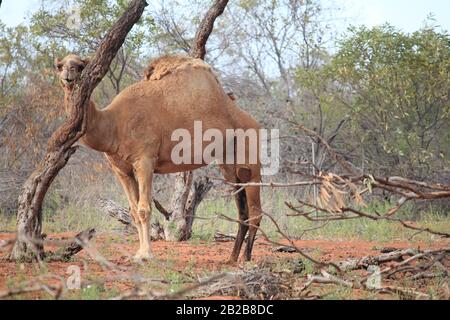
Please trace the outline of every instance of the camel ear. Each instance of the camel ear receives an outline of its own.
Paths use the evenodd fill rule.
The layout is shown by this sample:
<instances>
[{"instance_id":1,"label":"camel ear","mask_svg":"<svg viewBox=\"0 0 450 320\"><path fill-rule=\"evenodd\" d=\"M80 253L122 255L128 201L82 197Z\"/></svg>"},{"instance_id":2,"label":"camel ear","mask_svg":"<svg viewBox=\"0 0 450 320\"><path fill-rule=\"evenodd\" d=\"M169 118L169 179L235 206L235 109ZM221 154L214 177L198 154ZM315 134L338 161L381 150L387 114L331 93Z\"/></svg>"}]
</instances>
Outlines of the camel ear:
<instances>
[{"instance_id":1,"label":"camel ear","mask_svg":"<svg viewBox=\"0 0 450 320\"><path fill-rule=\"evenodd\" d=\"M55 58L54 64L55 68L59 71L61 71L61 69L63 65L60 59L59 58Z\"/></svg>"}]
</instances>

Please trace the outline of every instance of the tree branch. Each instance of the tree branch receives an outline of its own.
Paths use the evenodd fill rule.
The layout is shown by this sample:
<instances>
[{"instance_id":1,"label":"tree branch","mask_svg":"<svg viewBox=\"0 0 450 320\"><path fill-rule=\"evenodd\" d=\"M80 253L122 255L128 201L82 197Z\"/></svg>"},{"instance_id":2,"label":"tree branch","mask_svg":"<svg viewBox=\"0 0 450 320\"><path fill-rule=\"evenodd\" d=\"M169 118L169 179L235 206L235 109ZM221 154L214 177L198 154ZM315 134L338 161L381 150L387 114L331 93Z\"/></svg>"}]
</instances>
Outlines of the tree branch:
<instances>
[{"instance_id":1,"label":"tree branch","mask_svg":"<svg viewBox=\"0 0 450 320\"><path fill-rule=\"evenodd\" d=\"M228 2L228 0L215 0L215 2L211 8L208 11L201 23L198 29L195 37L194 44L190 50L189 55L195 58L201 59L203 60L206 54L206 43L213 29L214 23L217 17L218 17L223 13Z\"/></svg>"}]
</instances>

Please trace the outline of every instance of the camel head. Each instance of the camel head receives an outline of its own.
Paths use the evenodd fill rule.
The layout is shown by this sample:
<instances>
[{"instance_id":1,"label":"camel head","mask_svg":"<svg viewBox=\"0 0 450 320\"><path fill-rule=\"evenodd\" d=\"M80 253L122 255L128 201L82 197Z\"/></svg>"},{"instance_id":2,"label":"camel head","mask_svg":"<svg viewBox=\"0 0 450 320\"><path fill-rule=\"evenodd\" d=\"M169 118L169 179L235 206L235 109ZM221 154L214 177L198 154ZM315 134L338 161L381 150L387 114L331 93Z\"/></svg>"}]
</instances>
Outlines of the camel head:
<instances>
[{"instance_id":1,"label":"camel head","mask_svg":"<svg viewBox=\"0 0 450 320\"><path fill-rule=\"evenodd\" d=\"M55 59L55 67L57 70L59 78L63 88L71 90L76 82L80 79L83 70L89 61L86 59L81 59L78 55L70 54L61 60L58 58Z\"/></svg>"}]
</instances>

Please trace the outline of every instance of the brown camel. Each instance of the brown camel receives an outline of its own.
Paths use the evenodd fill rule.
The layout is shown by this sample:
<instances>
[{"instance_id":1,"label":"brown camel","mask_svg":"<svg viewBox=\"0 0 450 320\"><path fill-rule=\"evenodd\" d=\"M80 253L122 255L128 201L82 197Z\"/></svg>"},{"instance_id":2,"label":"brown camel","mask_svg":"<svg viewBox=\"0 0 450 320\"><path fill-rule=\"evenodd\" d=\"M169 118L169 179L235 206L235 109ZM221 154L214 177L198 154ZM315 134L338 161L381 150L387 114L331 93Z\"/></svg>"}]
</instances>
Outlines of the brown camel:
<instances>
[{"instance_id":1,"label":"brown camel","mask_svg":"<svg viewBox=\"0 0 450 320\"><path fill-rule=\"evenodd\" d=\"M151 259L149 227L150 225L153 173L161 174L190 171L208 164L204 162L193 164L175 164L171 158L171 152L178 143L170 138L175 129L184 129L194 133L194 121L202 121L203 131L212 128L220 130L224 137L227 129L259 129L260 125L248 114L236 106L234 101L226 94L209 66L202 60L179 56L166 56L153 61L144 72L145 79L126 88L105 108L100 111L91 100L88 107L86 132L81 141L90 148L104 153L117 177L121 183L129 201L131 215L138 231L140 246L135 256L136 259ZM239 213L239 227L230 262L237 261L245 236L249 232L244 258L250 260L254 241L261 219L260 188L256 186L247 186L241 191L236 193L235 199ZM66 105L87 62L76 55L69 55L62 60L56 59L55 63L64 92ZM258 154L256 163L248 161L242 164L221 164L220 167L225 179L231 182L242 183L261 181L261 168ZM246 145L246 159L250 158ZM192 152L191 159L196 158Z\"/></svg>"}]
</instances>

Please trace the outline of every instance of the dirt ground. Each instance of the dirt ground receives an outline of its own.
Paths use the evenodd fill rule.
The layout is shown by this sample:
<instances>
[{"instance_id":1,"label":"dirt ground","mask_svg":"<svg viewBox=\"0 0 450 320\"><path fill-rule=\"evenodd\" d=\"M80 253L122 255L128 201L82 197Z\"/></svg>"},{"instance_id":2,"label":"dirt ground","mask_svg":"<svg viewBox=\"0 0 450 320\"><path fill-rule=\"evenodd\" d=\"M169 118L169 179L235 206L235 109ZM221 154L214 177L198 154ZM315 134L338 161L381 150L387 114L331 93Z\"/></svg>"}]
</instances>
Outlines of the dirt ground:
<instances>
[{"instance_id":1,"label":"dirt ground","mask_svg":"<svg viewBox=\"0 0 450 320\"><path fill-rule=\"evenodd\" d=\"M137 239L133 236L125 236L117 234L98 234L93 241L93 248L102 256L112 263L117 270L113 271L103 263L94 259L84 250L77 255L73 261L65 262L47 262L44 268L32 263L19 263L7 261L7 249L0 253L0 292L17 286L23 282L46 274L66 278L71 274L68 270L69 266L76 265L80 267L82 277L92 279L107 277L113 274L122 277L119 281L108 281L108 287L114 287L117 294L133 289L134 284L126 279L129 275L142 272L156 276L167 276L167 272L171 271L171 277L175 273L195 275L211 275L224 270L229 271L241 270L244 264L240 262L235 265L226 264L234 242L213 242L193 241L182 243L172 243L160 241L154 242L152 247L155 258L152 262L146 262L153 266L152 273L141 265L134 263L131 258L137 249ZM449 240L437 240L431 243L400 241L387 242L345 241L300 240L295 241L295 245L306 253L325 262L346 260L353 258L360 258L370 255L379 255L381 249L386 248L407 249L405 248L437 249L448 248L450 244ZM275 246L259 238L255 245L253 253L253 264L257 265L269 261L287 261L291 259L298 259L298 254L274 252ZM52 239L65 239L73 237L72 233L48 235ZM0 241L13 239L15 235L7 233L0 233ZM23 296L29 298L42 298L41 293ZM54 247L46 247L45 250L54 250ZM220 299L224 298L215 296L209 298ZM352 298L359 298L356 293ZM155 270L161 270L160 274ZM426 287L421 289L427 291Z\"/></svg>"}]
</instances>

